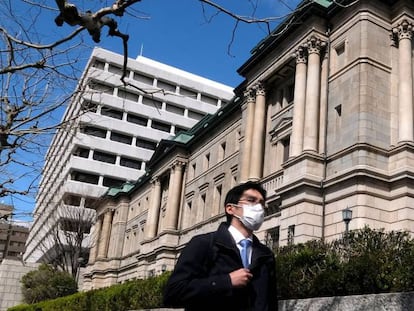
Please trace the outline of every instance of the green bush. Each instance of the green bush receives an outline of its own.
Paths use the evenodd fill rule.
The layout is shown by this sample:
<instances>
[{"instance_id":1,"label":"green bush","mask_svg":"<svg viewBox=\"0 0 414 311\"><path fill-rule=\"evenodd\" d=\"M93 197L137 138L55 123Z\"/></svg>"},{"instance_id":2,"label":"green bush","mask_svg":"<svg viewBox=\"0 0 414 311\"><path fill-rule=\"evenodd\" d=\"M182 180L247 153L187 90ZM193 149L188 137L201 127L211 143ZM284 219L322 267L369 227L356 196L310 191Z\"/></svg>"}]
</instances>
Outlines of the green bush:
<instances>
[{"instance_id":1,"label":"green bush","mask_svg":"<svg viewBox=\"0 0 414 311\"><path fill-rule=\"evenodd\" d=\"M103 288L74 294L69 296L41 302L30 305L20 305L8 309L8 311L35 311L39 310L46 311L121 311L145 309L156 308L162 306L162 292L170 273L167 272L162 275L144 280L136 280L127 282L123 284L118 284L107 288Z\"/></svg>"},{"instance_id":2,"label":"green bush","mask_svg":"<svg viewBox=\"0 0 414 311\"><path fill-rule=\"evenodd\" d=\"M414 266L412 262L414 254L414 241L408 232L402 232L392 231L387 233L382 230L373 230L366 227L360 230L351 231L346 239L337 240L331 243L324 243L320 241L310 241L306 243L282 247L276 250L278 282L278 296L283 299L364 294L410 291L414 290Z\"/></svg>"},{"instance_id":3,"label":"green bush","mask_svg":"<svg viewBox=\"0 0 414 311\"><path fill-rule=\"evenodd\" d=\"M38 269L28 273L22 277L22 291L25 303L35 303L41 301L70 295L77 292L77 283L69 273L57 270L50 266L45 264L41 264Z\"/></svg>"}]
</instances>

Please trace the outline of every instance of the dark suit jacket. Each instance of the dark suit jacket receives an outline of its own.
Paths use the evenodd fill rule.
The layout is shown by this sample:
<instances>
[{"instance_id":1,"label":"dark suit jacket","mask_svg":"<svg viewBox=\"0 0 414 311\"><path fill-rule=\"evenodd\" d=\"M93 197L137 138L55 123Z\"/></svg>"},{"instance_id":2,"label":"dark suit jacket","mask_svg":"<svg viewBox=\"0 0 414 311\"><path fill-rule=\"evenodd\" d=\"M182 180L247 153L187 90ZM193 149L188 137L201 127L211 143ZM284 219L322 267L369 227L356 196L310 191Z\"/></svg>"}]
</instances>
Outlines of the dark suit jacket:
<instances>
[{"instance_id":1,"label":"dark suit jacket","mask_svg":"<svg viewBox=\"0 0 414 311\"><path fill-rule=\"evenodd\" d=\"M164 307L184 307L186 311L222 311L240 311L244 310L257 311L272 311L277 310L275 263L274 255L270 249L258 241L257 237L253 236L253 244L252 261L249 269L254 276L246 288L232 288L229 273L243 267L239 251L229 231L227 223L222 223L216 232L194 236L181 253L174 270L167 283L164 293Z\"/></svg>"}]
</instances>

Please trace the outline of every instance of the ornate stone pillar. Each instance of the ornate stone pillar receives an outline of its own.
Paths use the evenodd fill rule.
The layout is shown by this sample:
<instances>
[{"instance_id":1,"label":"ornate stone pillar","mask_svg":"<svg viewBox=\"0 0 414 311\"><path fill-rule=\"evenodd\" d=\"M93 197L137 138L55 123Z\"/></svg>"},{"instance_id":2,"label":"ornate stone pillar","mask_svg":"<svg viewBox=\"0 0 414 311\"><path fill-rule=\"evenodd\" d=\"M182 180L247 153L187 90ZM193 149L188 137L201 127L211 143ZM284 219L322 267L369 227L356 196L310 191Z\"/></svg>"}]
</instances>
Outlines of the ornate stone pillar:
<instances>
[{"instance_id":1,"label":"ornate stone pillar","mask_svg":"<svg viewBox=\"0 0 414 311\"><path fill-rule=\"evenodd\" d=\"M399 55L399 93L398 97L399 99L399 131L398 138L399 142L409 141L413 140L413 86L412 48L413 24L404 19L397 27L393 29L393 33L398 37Z\"/></svg>"},{"instance_id":2,"label":"ornate stone pillar","mask_svg":"<svg viewBox=\"0 0 414 311\"><path fill-rule=\"evenodd\" d=\"M265 137L266 119L266 103L265 90L263 84L260 82L255 85L256 95L256 101L255 103L253 129L250 162L249 178L257 180L261 178L263 173L264 144Z\"/></svg>"},{"instance_id":3,"label":"ornate stone pillar","mask_svg":"<svg viewBox=\"0 0 414 311\"><path fill-rule=\"evenodd\" d=\"M101 233L100 236L98 246L98 253L97 257L100 258L105 258L107 257L111 228L113 215L113 211L109 208L105 213L104 215Z\"/></svg>"},{"instance_id":4,"label":"ornate stone pillar","mask_svg":"<svg viewBox=\"0 0 414 311\"><path fill-rule=\"evenodd\" d=\"M128 215L129 207L129 202L128 198L124 196L120 199L113 216L111 230L110 229L109 246L107 256L109 258L121 258L122 254L124 248L125 234Z\"/></svg>"},{"instance_id":5,"label":"ornate stone pillar","mask_svg":"<svg viewBox=\"0 0 414 311\"><path fill-rule=\"evenodd\" d=\"M328 115L328 93L327 95L328 87L328 74L329 76L328 68L328 64L329 60L328 53L329 53L326 48L322 62L321 75L321 79L320 110L320 116L319 118L320 122L319 145L319 153L324 153L326 152L325 148L326 142L327 121Z\"/></svg>"},{"instance_id":6,"label":"ornate stone pillar","mask_svg":"<svg viewBox=\"0 0 414 311\"><path fill-rule=\"evenodd\" d=\"M170 183L169 187L167 208L166 211L166 224L165 229L170 230L177 230L179 211L182 189L182 185L183 171L184 163L176 161L171 169Z\"/></svg>"},{"instance_id":7,"label":"ornate stone pillar","mask_svg":"<svg viewBox=\"0 0 414 311\"><path fill-rule=\"evenodd\" d=\"M291 157L297 156L302 152L303 148L304 121L306 94L307 66L307 55L306 51L303 47L299 47L295 52L296 63L295 82L294 97L294 101L292 123L292 132L290 142L290 151L289 153Z\"/></svg>"},{"instance_id":8,"label":"ornate stone pillar","mask_svg":"<svg viewBox=\"0 0 414 311\"><path fill-rule=\"evenodd\" d=\"M156 236L158 226L160 209L161 197L161 183L160 178L156 177L151 180L152 186L151 200L151 204L148 211L147 222L146 220L145 239L150 239Z\"/></svg>"},{"instance_id":9,"label":"ornate stone pillar","mask_svg":"<svg viewBox=\"0 0 414 311\"><path fill-rule=\"evenodd\" d=\"M306 98L306 107L305 120L303 150L317 151L318 147L319 125L319 115L320 93L321 61L320 56L321 50L324 44L319 38L313 36L307 41L306 45L308 52L308 70L307 75Z\"/></svg>"},{"instance_id":10,"label":"ornate stone pillar","mask_svg":"<svg viewBox=\"0 0 414 311\"><path fill-rule=\"evenodd\" d=\"M97 217L97 220L95 225L93 226L92 231L92 236L91 234L92 240L92 244L90 250L89 260L89 264L93 264L95 261L97 256L97 252L99 245L100 236L102 227L102 217Z\"/></svg>"},{"instance_id":11,"label":"ornate stone pillar","mask_svg":"<svg viewBox=\"0 0 414 311\"><path fill-rule=\"evenodd\" d=\"M240 180L242 182L247 181L249 176L251 151L253 135L253 130L255 115L254 117L255 109L255 93L253 89L249 89L245 91L244 96L246 100L246 122L244 139L244 143L242 153Z\"/></svg>"}]
</instances>

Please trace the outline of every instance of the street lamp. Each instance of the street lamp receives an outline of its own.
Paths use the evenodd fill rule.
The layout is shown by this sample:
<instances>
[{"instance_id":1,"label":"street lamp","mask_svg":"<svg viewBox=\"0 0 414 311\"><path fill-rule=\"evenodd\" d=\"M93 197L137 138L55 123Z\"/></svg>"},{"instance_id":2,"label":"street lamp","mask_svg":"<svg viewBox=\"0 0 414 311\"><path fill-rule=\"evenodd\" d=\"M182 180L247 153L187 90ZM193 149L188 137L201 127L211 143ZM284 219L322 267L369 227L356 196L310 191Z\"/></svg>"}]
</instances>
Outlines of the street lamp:
<instances>
[{"instance_id":1,"label":"street lamp","mask_svg":"<svg viewBox=\"0 0 414 311\"><path fill-rule=\"evenodd\" d=\"M347 208L342 210L342 218L345 223L345 239L348 240L349 227L349 223L352 219L352 211L348 206Z\"/></svg>"}]
</instances>

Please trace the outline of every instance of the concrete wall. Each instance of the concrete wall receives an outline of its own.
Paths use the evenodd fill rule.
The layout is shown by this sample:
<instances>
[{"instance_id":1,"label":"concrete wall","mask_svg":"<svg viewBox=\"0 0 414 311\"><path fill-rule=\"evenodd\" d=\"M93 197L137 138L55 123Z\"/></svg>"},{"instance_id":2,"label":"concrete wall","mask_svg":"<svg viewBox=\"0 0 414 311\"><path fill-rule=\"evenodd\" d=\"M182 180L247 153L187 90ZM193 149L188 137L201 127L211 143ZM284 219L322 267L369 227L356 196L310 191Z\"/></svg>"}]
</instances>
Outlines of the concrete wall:
<instances>
[{"instance_id":1,"label":"concrete wall","mask_svg":"<svg viewBox=\"0 0 414 311\"><path fill-rule=\"evenodd\" d=\"M331 297L291 300L284 300L279 302L279 311L349 311L410 311L414 310L414 292L408 292L406 293L392 293L388 294L366 295L349 296L339 297ZM159 309L144 310L147 311L181 311L184 309L170 309L163 308Z\"/></svg>"},{"instance_id":2,"label":"concrete wall","mask_svg":"<svg viewBox=\"0 0 414 311\"><path fill-rule=\"evenodd\" d=\"M38 264L33 263L29 264L27 263L23 264L20 260L4 259L0 264L0 311L4 311L11 307L22 303L23 298L21 288L21 281L22 276L33 270L37 270Z\"/></svg>"}]
</instances>

